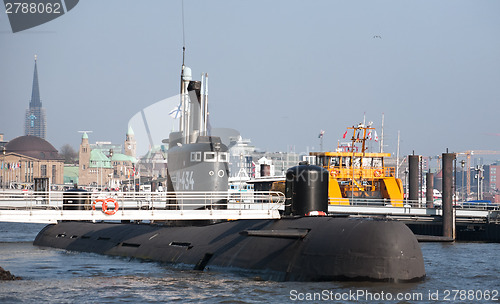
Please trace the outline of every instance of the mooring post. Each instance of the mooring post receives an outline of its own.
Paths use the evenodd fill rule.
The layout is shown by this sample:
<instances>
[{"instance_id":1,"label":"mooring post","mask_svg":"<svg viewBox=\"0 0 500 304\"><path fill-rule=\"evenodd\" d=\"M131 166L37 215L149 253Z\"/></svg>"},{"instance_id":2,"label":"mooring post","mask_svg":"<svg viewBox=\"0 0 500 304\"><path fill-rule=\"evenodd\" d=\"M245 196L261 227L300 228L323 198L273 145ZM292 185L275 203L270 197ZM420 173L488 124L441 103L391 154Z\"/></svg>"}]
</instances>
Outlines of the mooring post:
<instances>
[{"instance_id":1,"label":"mooring post","mask_svg":"<svg viewBox=\"0 0 500 304\"><path fill-rule=\"evenodd\" d=\"M434 185L434 174L429 172L427 173L426 174L426 208L434 208L434 203L433 205L434 197L433 193Z\"/></svg>"},{"instance_id":2,"label":"mooring post","mask_svg":"<svg viewBox=\"0 0 500 304\"><path fill-rule=\"evenodd\" d=\"M409 196L410 204L415 204L413 203L419 202L419 193L420 189L419 182L419 164L420 156L418 155L409 155Z\"/></svg>"},{"instance_id":3,"label":"mooring post","mask_svg":"<svg viewBox=\"0 0 500 304\"><path fill-rule=\"evenodd\" d=\"M443 232L443 236L455 239L455 225L454 221L455 219L453 209L453 162L456 157L456 153L442 153L442 186L443 190L442 195L442 214Z\"/></svg>"}]
</instances>

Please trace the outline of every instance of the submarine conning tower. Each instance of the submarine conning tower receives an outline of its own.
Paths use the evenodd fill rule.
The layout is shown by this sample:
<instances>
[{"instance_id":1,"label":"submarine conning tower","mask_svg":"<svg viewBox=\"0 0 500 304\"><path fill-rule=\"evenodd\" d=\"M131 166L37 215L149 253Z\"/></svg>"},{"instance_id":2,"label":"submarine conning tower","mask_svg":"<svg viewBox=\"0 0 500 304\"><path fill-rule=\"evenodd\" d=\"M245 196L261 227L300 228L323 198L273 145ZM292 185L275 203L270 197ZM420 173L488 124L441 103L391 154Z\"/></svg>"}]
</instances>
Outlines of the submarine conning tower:
<instances>
[{"instance_id":1,"label":"submarine conning tower","mask_svg":"<svg viewBox=\"0 0 500 304\"><path fill-rule=\"evenodd\" d=\"M287 170L286 176L285 191L286 200L285 215L296 215L300 216L311 215L326 215L328 211L328 192L329 174L328 170L318 166L310 165L306 162L302 162L298 165Z\"/></svg>"}]
</instances>

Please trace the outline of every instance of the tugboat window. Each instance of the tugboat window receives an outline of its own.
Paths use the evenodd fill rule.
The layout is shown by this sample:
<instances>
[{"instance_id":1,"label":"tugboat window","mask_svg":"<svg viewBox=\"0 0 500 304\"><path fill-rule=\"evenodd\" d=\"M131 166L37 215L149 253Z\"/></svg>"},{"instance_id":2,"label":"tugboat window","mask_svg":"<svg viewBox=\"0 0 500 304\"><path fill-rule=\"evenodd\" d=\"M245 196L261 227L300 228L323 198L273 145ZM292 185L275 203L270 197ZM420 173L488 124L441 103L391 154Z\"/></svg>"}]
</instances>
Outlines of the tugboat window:
<instances>
[{"instance_id":1,"label":"tugboat window","mask_svg":"<svg viewBox=\"0 0 500 304\"><path fill-rule=\"evenodd\" d=\"M330 164L330 166L338 167L340 163L340 161L339 157L331 157Z\"/></svg>"},{"instance_id":2,"label":"tugboat window","mask_svg":"<svg viewBox=\"0 0 500 304\"><path fill-rule=\"evenodd\" d=\"M361 159L359 157L355 157L353 160L353 167L357 168L361 167L360 166Z\"/></svg>"},{"instance_id":3,"label":"tugboat window","mask_svg":"<svg viewBox=\"0 0 500 304\"><path fill-rule=\"evenodd\" d=\"M373 167L376 167L381 168L383 165L382 158L380 157L375 157L377 158L373 158Z\"/></svg>"},{"instance_id":4,"label":"tugboat window","mask_svg":"<svg viewBox=\"0 0 500 304\"><path fill-rule=\"evenodd\" d=\"M349 167L350 165L350 157L345 157L342 159L342 163L343 167Z\"/></svg>"}]
</instances>

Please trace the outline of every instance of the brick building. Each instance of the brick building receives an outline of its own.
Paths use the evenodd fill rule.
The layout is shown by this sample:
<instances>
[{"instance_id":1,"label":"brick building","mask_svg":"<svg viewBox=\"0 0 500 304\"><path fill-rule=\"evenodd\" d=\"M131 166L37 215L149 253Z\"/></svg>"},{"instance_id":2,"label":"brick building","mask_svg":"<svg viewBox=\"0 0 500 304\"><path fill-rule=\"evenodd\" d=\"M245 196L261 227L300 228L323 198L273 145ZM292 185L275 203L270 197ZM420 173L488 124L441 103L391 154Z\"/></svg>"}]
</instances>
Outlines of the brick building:
<instances>
[{"instance_id":1,"label":"brick building","mask_svg":"<svg viewBox=\"0 0 500 304\"><path fill-rule=\"evenodd\" d=\"M2 152L0 156L0 185L3 187L11 187L16 184L32 184L35 178L49 178L50 184L63 184L64 178L64 158L60 156L57 150L47 141L39 137L28 135L18 137L10 141L2 148Z\"/></svg>"},{"instance_id":2,"label":"brick building","mask_svg":"<svg viewBox=\"0 0 500 304\"><path fill-rule=\"evenodd\" d=\"M120 145L116 145L105 142L90 144L87 133L83 133L79 151L78 185L82 186L93 186L114 188L119 186L121 181L133 178L134 173L137 160L135 156L136 146L133 130L129 127L124 144L124 154Z\"/></svg>"}]
</instances>

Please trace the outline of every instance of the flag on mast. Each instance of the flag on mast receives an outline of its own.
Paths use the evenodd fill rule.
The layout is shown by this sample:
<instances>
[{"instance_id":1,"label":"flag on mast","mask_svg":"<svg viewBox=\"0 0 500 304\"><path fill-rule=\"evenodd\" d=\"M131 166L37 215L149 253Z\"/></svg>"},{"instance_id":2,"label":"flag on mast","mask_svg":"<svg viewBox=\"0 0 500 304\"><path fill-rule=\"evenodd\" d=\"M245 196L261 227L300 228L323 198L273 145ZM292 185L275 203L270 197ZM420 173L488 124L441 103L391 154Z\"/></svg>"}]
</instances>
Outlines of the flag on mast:
<instances>
[{"instance_id":1,"label":"flag on mast","mask_svg":"<svg viewBox=\"0 0 500 304\"><path fill-rule=\"evenodd\" d=\"M318 138L322 138L325 132L324 130L321 130L319 135Z\"/></svg>"},{"instance_id":2,"label":"flag on mast","mask_svg":"<svg viewBox=\"0 0 500 304\"><path fill-rule=\"evenodd\" d=\"M375 140L377 143L379 139L376 131L375 132Z\"/></svg>"},{"instance_id":3,"label":"flag on mast","mask_svg":"<svg viewBox=\"0 0 500 304\"><path fill-rule=\"evenodd\" d=\"M344 140L345 139L347 135L348 132L347 129L343 135Z\"/></svg>"},{"instance_id":4,"label":"flag on mast","mask_svg":"<svg viewBox=\"0 0 500 304\"><path fill-rule=\"evenodd\" d=\"M169 112L169 114L172 118L176 119L182 115L180 107L181 107L181 104L179 104L178 107L175 108Z\"/></svg>"}]
</instances>

